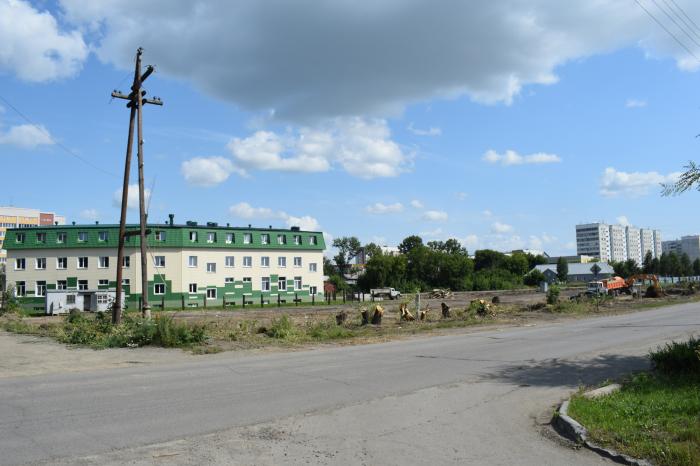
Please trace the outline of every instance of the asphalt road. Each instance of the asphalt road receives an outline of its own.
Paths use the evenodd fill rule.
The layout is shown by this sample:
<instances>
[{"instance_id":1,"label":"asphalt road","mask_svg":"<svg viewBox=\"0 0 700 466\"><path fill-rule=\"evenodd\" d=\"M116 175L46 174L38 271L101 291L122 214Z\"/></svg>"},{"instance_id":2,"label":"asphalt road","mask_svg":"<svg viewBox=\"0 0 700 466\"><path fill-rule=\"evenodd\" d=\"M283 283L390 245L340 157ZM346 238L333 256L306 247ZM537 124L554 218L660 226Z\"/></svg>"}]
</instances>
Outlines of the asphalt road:
<instances>
[{"instance_id":1,"label":"asphalt road","mask_svg":"<svg viewBox=\"0 0 700 466\"><path fill-rule=\"evenodd\" d=\"M244 356L226 353L180 362L81 372L0 379L0 464L7 465L27 463L70 464L511 464L608 464L590 452L570 449L543 435L552 405L583 384L594 383L624 372L647 367L647 350L671 338L682 338L700 330L700 304L688 304L629 314L517 328L492 329L448 336L420 338L379 344Z\"/></svg>"}]
</instances>

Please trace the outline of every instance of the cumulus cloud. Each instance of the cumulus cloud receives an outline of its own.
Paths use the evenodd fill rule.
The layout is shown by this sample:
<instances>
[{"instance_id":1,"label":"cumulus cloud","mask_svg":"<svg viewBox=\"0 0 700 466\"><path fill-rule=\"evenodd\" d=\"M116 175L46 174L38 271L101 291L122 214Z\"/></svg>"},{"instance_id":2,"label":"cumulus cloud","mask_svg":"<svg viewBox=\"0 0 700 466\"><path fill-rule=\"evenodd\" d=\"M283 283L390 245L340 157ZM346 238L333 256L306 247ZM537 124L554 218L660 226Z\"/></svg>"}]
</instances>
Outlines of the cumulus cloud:
<instances>
[{"instance_id":1,"label":"cumulus cloud","mask_svg":"<svg viewBox=\"0 0 700 466\"><path fill-rule=\"evenodd\" d=\"M94 208L91 208L87 209L81 210L80 217L86 220L93 221L99 220L100 216L98 211Z\"/></svg>"},{"instance_id":2,"label":"cumulus cloud","mask_svg":"<svg viewBox=\"0 0 700 466\"><path fill-rule=\"evenodd\" d=\"M233 158L234 165L243 173L253 170L269 170L295 172L324 172L330 170L334 165L359 178L394 177L407 169L411 157L404 153L400 146L392 140L386 120L357 118L337 118L327 123L313 127L303 127L295 132L280 135L270 131L257 131L248 137L232 139L227 146Z\"/></svg>"},{"instance_id":3,"label":"cumulus cloud","mask_svg":"<svg viewBox=\"0 0 700 466\"><path fill-rule=\"evenodd\" d=\"M655 171L645 172L629 172L619 171L611 167L607 167L601 177L600 186L600 194L607 197L623 196L632 197L638 197L648 194L651 188L655 188L660 190L661 184L674 183L678 178L681 172L676 172L665 175L659 173Z\"/></svg>"},{"instance_id":4,"label":"cumulus cloud","mask_svg":"<svg viewBox=\"0 0 700 466\"><path fill-rule=\"evenodd\" d=\"M500 154L493 150L489 150L483 155L482 160L492 164L496 164L500 163L503 166L530 164L539 164L556 163L561 162L561 158L558 155L545 153L536 153L528 155L521 155L512 150L508 150L504 153Z\"/></svg>"},{"instance_id":5,"label":"cumulus cloud","mask_svg":"<svg viewBox=\"0 0 700 466\"><path fill-rule=\"evenodd\" d=\"M458 200L463 201L467 199L468 195L467 193L463 192L458 192L454 194L456 195L455 196Z\"/></svg>"},{"instance_id":6,"label":"cumulus cloud","mask_svg":"<svg viewBox=\"0 0 700 466\"><path fill-rule=\"evenodd\" d=\"M410 202L410 203L413 208L418 209L422 209L424 208L424 204L419 200L415 200L415 199Z\"/></svg>"},{"instance_id":7,"label":"cumulus cloud","mask_svg":"<svg viewBox=\"0 0 700 466\"><path fill-rule=\"evenodd\" d=\"M618 224L625 226L630 226L631 224L627 217L623 215L616 218Z\"/></svg>"},{"instance_id":8,"label":"cumulus cloud","mask_svg":"<svg viewBox=\"0 0 700 466\"><path fill-rule=\"evenodd\" d=\"M425 220L435 222L440 222L448 220L448 216L447 212L435 210L428 210L423 213L422 218Z\"/></svg>"},{"instance_id":9,"label":"cumulus cloud","mask_svg":"<svg viewBox=\"0 0 700 466\"><path fill-rule=\"evenodd\" d=\"M647 106L647 102L645 100L633 99L628 99L625 104L626 108L642 108Z\"/></svg>"},{"instance_id":10,"label":"cumulus cloud","mask_svg":"<svg viewBox=\"0 0 700 466\"><path fill-rule=\"evenodd\" d=\"M498 234L502 234L511 232L514 229L511 225L500 222L494 222L491 226L491 231Z\"/></svg>"},{"instance_id":11,"label":"cumulus cloud","mask_svg":"<svg viewBox=\"0 0 700 466\"><path fill-rule=\"evenodd\" d=\"M320 231L320 225L317 219L309 215L299 216L294 216L282 211L278 211L265 207L254 207L246 202L240 202L229 207L229 213L234 216L245 219L252 220L250 219L264 220L275 219L284 221L287 227L298 226L303 230L316 231Z\"/></svg>"},{"instance_id":12,"label":"cumulus cloud","mask_svg":"<svg viewBox=\"0 0 700 466\"><path fill-rule=\"evenodd\" d=\"M52 145L55 143L48 130L42 125L24 124L10 127L6 132L0 132L0 144L11 145L23 149L33 149L41 145Z\"/></svg>"},{"instance_id":13,"label":"cumulus cloud","mask_svg":"<svg viewBox=\"0 0 700 466\"><path fill-rule=\"evenodd\" d=\"M139 209L139 188L137 183L129 185L128 189L127 198L127 209ZM122 193L122 189L120 188L113 192L113 206L120 208L121 206ZM144 188L144 195L145 199L144 202L147 208L150 201L151 192L149 188Z\"/></svg>"},{"instance_id":14,"label":"cumulus cloud","mask_svg":"<svg viewBox=\"0 0 700 466\"><path fill-rule=\"evenodd\" d=\"M366 207L365 210L369 213L374 214L378 214L397 213L403 211L404 207L401 203L385 204L378 202Z\"/></svg>"},{"instance_id":15,"label":"cumulus cloud","mask_svg":"<svg viewBox=\"0 0 700 466\"><path fill-rule=\"evenodd\" d=\"M0 52L0 73L10 73L25 81L38 82L73 76L79 71L88 54L88 47L79 32L75 30L69 32L61 31L55 18L47 11L38 11L28 2L17 0L0 0Z\"/></svg>"},{"instance_id":16,"label":"cumulus cloud","mask_svg":"<svg viewBox=\"0 0 700 466\"><path fill-rule=\"evenodd\" d=\"M482 211L482 215L485 217L489 218L493 216L492 210L486 209Z\"/></svg>"},{"instance_id":17,"label":"cumulus cloud","mask_svg":"<svg viewBox=\"0 0 700 466\"><path fill-rule=\"evenodd\" d=\"M187 183L196 186L208 187L217 185L227 180L232 172L237 170L229 159L222 157L196 157L181 163L181 171Z\"/></svg>"},{"instance_id":18,"label":"cumulus cloud","mask_svg":"<svg viewBox=\"0 0 700 466\"><path fill-rule=\"evenodd\" d=\"M431 127L427 129L423 129L415 128L411 122L408 127L407 126L408 131L418 136L438 136L442 134L441 128L437 127Z\"/></svg>"},{"instance_id":19,"label":"cumulus cloud","mask_svg":"<svg viewBox=\"0 0 700 466\"><path fill-rule=\"evenodd\" d=\"M258 113L273 110L276 118L298 121L347 115L397 115L408 103L466 95L477 102L512 102L526 84L555 84L557 67L572 60L628 46L642 46L651 55L672 55L681 67L691 67L692 59L640 10L625 2L553 1L446 2L378 0L371 2L264 1L246 0L235 2L195 0L188 2L152 0L140 6L139 15L134 15L132 1L61 0L65 21L90 29L97 55L103 60L130 69L134 50L140 43L163 74L192 82L198 89ZM692 18L700 14L700 3L678 0ZM43 41L43 32L30 28L22 37ZM0 30L26 28L16 17ZM55 32L44 40L51 45L62 37ZM52 61L48 54L36 53L37 59Z\"/></svg>"}]
</instances>

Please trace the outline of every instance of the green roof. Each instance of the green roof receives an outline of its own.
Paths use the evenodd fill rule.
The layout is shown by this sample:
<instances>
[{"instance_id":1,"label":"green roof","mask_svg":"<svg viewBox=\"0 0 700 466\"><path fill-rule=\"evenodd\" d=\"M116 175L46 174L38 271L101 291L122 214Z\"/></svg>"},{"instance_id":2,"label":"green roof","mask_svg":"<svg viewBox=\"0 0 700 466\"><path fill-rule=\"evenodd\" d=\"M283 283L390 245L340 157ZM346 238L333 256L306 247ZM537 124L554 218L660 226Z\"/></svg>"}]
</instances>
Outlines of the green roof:
<instances>
[{"instance_id":1,"label":"green roof","mask_svg":"<svg viewBox=\"0 0 700 466\"><path fill-rule=\"evenodd\" d=\"M256 249L314 250L322 251L326 248L322 232L285 229L219 226L154 224L147 227L150 231L147 242L150 248L211 248ZM118 244L119 225L111 224L90 224L86 225L62 225L7 229L3 248L8 250L70 248L116 248ZM125 247L140 247L140 238L137 234L126 238ZM126 228L127 232L139 232L139 226L130 223ZM156 240L156 235L159 231L165 235L164 240ZM278 244L278 235L285 237L285 244ZM244 243L245 235L251 235L251 243ZM190 239L190 232L196 232L196 242ZM268 235L269 243L263 244L263 235ZM295 236L300 237L300 244L295 244ZM232 242L227 242L228 235L233 235ZM215 236L210 242L209 233Z\"/></svg>"}]
</instances>

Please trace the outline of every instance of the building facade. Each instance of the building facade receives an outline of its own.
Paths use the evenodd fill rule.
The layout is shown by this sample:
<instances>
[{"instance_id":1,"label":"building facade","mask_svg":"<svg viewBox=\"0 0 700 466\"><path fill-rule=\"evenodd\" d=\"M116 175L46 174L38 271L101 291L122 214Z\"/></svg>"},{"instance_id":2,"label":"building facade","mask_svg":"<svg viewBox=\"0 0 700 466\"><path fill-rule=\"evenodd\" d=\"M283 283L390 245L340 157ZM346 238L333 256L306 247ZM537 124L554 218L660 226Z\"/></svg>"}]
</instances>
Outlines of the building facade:
<instances>
[{"instance_id":1,"label":"building facade","mask_svg":"<svg viewBox=\"0 0 700 466\"><path fill-rule=\"evenodd\" d=\"M270 302L291 302L294 298L306 301L323 292L323 253L325 246L323 233L288 229L267 229L220 227L212 222L203 227L191 222L187 225L149 225L147 271L149 303L157 305L163 303L167 307L220 306L224 303L260 303L261 299ZM116 289L118 226L96 224L29 228L8 230L5 243L8 252L7 275L8 286L13 286L20 302L26 306L42 307L47 289L84 291ZM123 268L123 281L127 305L132 308L137 305L141 292L140 240L138 234L127 238ZM126 231L138 231L138 225L129 225Z\"/></svg>"},{"instance_id":2,"label":"building facade","mask_svg":"<svg viewBox=\"0 0 700 466\"><path fill-rule=\"evenodd\" d=\"M0 206L0 264L6 263L7 253L3 246L4 241L7 229L12 228L23 228L39 226L48 226L56 224L61 225L65 224L65 217L49 212L41 212L40 210L14 207L6 207Z\"/></svg>"},{"instance_id":3,"label":"building facade","mask_svg":"<svg viewBox=\"0 0 700 466\"><path fill-rule=\"evenodd\" d=\"M576 225L576 233L577 255L584 255L596 257L603 261L608 261L611 259L610 238L610 231L608 225L601 223L586 224Z\"/></svg>"},{"instance_id":4,"label":"building facade","mask_svg":"<svg viewBox=\"0 0 700 466\"><path fill-rule=\"evenodd\" d=\"M627 226L625 230L626 231L627 247L627 259L633 259L639 265L643 264L643 259L641 251L641 242L640 229L631 226Z\"/></svg>"},{"instance_id":5,"label":"building facade","mask_svg":"<svg viewBox=\"0 0 700 466\"><path fill-rule=\"evenodd\" d=\"M626 226L620 225L609 225L610 250L611 254L610 259L614 261L624 261L628 259L627 231Z\"/></svg>"},{"instance_id":6,"label":"building facade","mask_svg":"<svg viewBox=\"0 0 700 466\"><path fill-rule=\"evenodd\" d=\"M594 256L602 261L624 261L632 258L637 264L641 265L646 253L651 252L653 258L660 257L663 249L660 230L641 229L626 225L610 225L602 223L576 225L576 232L577 254Z\"/></svg>"},{"instance_id":7,"label":"building facade","mask_svg":"<svg viewBox=\"0 0 700 466\"><path fill-rule=\"evenodd\" d=\"M700 258L700 235L687 235L677 240L663 241L663 248L664 252L673 252L679 256L684 253L688 255L691 261L693 261Z\"/></svg>"}]
</instances>

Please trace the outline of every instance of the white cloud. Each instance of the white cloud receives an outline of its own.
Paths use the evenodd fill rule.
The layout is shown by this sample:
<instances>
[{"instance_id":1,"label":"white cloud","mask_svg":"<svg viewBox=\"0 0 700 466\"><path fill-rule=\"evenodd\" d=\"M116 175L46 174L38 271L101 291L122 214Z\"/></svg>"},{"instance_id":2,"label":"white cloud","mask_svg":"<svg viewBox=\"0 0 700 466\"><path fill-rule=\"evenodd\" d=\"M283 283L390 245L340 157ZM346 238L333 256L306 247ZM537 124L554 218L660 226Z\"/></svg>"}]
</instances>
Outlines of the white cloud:
<instances>
[{"instance_id":1,"label":"white cloud","mask_svg":"<svg viewBox=\"0 0 700 466\"><path fill-rule=\"evenodd\" d=\"M441 238L443 233L443 231L441 228L437 228L433 230L424 231L419 234L423 239L432 240L437 240Z\"/></svg>"},{"instance_id":2,"label":"white cloud","mask_svg":"<svg viewBox=\"0 0 700 466\"><path fill-rule=\"evenodd\" d=\"M73 76L79 71L88 54L88 47L78 31L65 32L60 30L56 20L48 11L39 12L28 2L17 0L1 0L0 5L0 73L12 73L24 81L39 82Z\"/></svg>"},{"instance_id":3,"label":"white cloud","mask_svg":"<svg viewBox=\"0 0 700 466\"><path fill-rule=\"evenodd\" d=\"M366 207L365 210L369 213L374 214L378 214L397 213L403 211L404 207L401 203L385 204L378 202Z\"/></svg>"},{"instance_id":4,"label":"white cloud","mask_svg":"<svg viewBox=\"0 0 700 466\"><path fill-rule=\"evenodd\" d=\"M625 226L630 226L631 224L626 216L623 215L616 218L618 224Z\"/></svg>"},{"instance_id":5,"label":"white cloud","mask_svg":"<svg viewBox=\"0 0 700 466\"><path fill-rule=\"evenodd\" d=\"M448 215L445 211L432 210L428 210L423 213L422 217L424 220L436 222L440 222L448 220Z\"/></svg>"},{"instance_id":6,"label":"white cloud","mask_svg":"<svg viewBox=\"0 0 700 466\"><path fill-rule=\"evenodd\" d=\"M479 237L478 236L474 234L470 234L463 238L460 241L462 245L463 246L470 251L474 252L472 251L479 245L480 241Z\"/></svg>"},{"instance_id":7,"label":"white cloud","mask_svg":"<svg viewBox=\"0 0 700 466\"><path fill-rule=\"evenodd\" d=\"M413 199L410 203L411 206L416 209L422 209L424 208L424 204L421 201Z\"/></svg>"},{"instance_id":8,"label":"white cloud","mask_svg":"<svg viewBox=\"0 0 700 466\"><path fill-rule=\"evenodd\" d=\"M493 216L493 212L487 209L482 211L482 215L487 218L489 218Z\"/></svg>"},{"instance_id":9,"label":"white cloud","mask_svg":"<svg viewBox=\"0 0 700 466\"><path fill-rule=\"evenodd\" d=\"M269 170L295 172L327 172L335 165L343 169L351 175L365 179L380 177L394 177L407 169L410 158L392 138L386 121L378 119L369 120L361 118L338 118L328 123L311 128L303 127L295 132L282 135L268 131L257 131L247 138L233 138L227 146L233 158L234 164L244 172L251 170Z\"/></svg>"},{"instance_id":10,"label":"white cloud","mask_svg":"<svg viewBox=\"0 0 700 466\"><path fill-rule=\"evenodd\" d=\"M557 67L576 59L631 46L643 47L650 55L675 57L680 67L690 67L692 62L684 51L639 8L630 7L628 2L553 1L446 2L378 0L371 2L317 2L313 0L290 2L284 0L227 2L152 0L140 6L139 15L134 15L132 1L62 0L66 21L90 28L97 56L126 69L131 68L135 45L141 43L163 74L192 82L196 88L250 110L261 113L273 110L276 118L299 121L339 116L399 114L408 103L466 95L479 102L512 102L526 85L557 83ZM23 33L24 22L12 17L7 23L20 37L54 43L56 32L45 38L33 27ZM682 1L683 6L692 18L700 12L698 2Z\"/></svg>"},{"instance_id":11,"label":"white cloud","mask_svg":"<svg viewBox=\"0 0 700 466\"><path fill-rule=\"evenodd\" d=\"M650 189L654 188L660 191L662 184L675 182L681 174L676 172L665 175L659 173L655 171L647 172L627 172L619 171L611 167L607 167L603 173L600 184L600 194L607 197L613 197L621 195L629 197L638 197L648 194Z\"/></svg>"},{"instance_id":12,"label":"white cloud","mask_svg":"<svg viewBox=\"0 0 700 466\"><path fill-rule=\"evenodd\" d=\"M500 163L503 166L530 164L538 164L557 163L561 162L561 158L558 155L545 153L536 153L528 155L521 155L512 150L508 150L503 154L499 154L493 150L489 150L483 155L482 160L492 164Z\"/></svg>"},{"instance_id":13,"label":"white cloud","mask_svg":"<svg viewBox=\"0 0 700 466\"><path fill-rule=\"evenodd\" d=\"M138 184L134 183L129 185L127 197L127 209L139 209L139 191ZM122 189L120 188L113 193L113 206L120 208L121 206L122 193ZM145 199L144 201L146 208L148 208L150 201L151 192L149 188L144 188L144 195Z\"/></svg>"},{"instance_id":14,"label":"white cloud","mask_svg":"<svg viewBox=\"0 0 700 466\"><path fill-rule=\"evenodd\" d=\"M494 222L491 226L492 233L493 232L499 234L509 233L514 229L511 225L499 222Z\"/></svg>"},{"instance_id":15,"label":"white cloud","mask_svg":"<svg viewBox=\"0 0 700 466\"><path fill-rule=\"evenodd\" d=\"M245 219L252 219L263 220L276 219L284 221L287 227L298 226L303 230L316 231L320 231L320 225L317 219L309 215L301 216L294 216L282 211L275 211L272 209L264 207L254 207L246 202L241 202L229 207L229 213L234 216Z\"/></svg>"},{"instance_id":16,"label":"white cloud","mask_svg":"<svg viewBox=\"0 0 700 466\"><path fill-rule=\"evenodd\" d=\"M458 192L454 194L456 195L455 196L458 200L463 201L467 199L468 195L467 193L463 192Z\"/></svg>"},{"instance_id":17,"label":"white cloud","mask_svg":"<svg viewBox=\"0 0 700 466\"><path fill-rule=\"evenodd\" d=\"M415 128L411 122L407 128L408 130L415 135L420 136L438 136L442 134L441 128L437 127L431 127L428 129L423 129Z\"/></svg>"},{"instance_id":18,"label":"white cloud","mask_svg":"<svg viewBox=\"0 0 700 466\"><path fill-rule=\"evenodd\" d=\"M33 149L41 145L52 145L55 143L48 130L43 125L21 124L23 125L13 126L6 132L0 134L0 144L12 145L22 149Z\"/></svg>"},{"instance_id":19,"label":"white cloud","mask_svg":"<svg viewBox=\"0 0 700 466\"><path fill-rule=\"evenodd\" d=\"M100 216L98 211L94 208L91 208L87 209L81 210L80 217L86 220L93 221L99 220Z\"/></svg>"},{"instance_id":20,"label":"white cloud","mask_svg":"<svg viewBox=\"0 0 700 466\"><path fill-rule=\"evenodd\" d=\"M642 108L647 106L647 101L645 100L633 99L628 99L625 104L626 109L627 108Z\"/></svg>"},{"instance_id":21,"label":"white cloud","mask_svg":"<svg viewBox=\"0 0 700 466\"><path fill-rule=\"evenodd\" d=\"M217 185L227 180L231 173L235 171L235 167L229 159L222 157L196 157L181 163L181 171L187 183L197 186L209 187Z\"/></svg>"}]
</instances>

